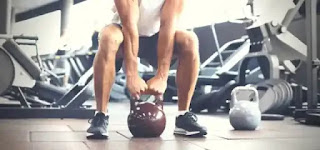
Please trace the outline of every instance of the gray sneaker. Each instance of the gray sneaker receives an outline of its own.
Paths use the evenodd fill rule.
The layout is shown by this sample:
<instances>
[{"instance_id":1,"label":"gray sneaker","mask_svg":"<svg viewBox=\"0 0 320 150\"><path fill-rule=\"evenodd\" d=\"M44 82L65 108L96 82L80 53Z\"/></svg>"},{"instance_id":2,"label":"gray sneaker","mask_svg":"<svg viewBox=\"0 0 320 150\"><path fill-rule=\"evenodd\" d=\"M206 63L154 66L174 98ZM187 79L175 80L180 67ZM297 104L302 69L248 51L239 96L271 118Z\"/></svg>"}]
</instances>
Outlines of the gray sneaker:
<instances>
[{"instance_id":1,"label":"gray sneaker","mask_svg":"<svg viewBox=\"0 0 320 150\"><path fill-rule=\"evenodd\" d=\"M191 112L188 112L183 115L176 117L176 124L175 122L176 127L174 131L174 134L189 136L203 136L207 134L207 130L206 128L202 126L197 123L198 119L196 115Z\"/></svg>"},{"instance_id":2,"label":"gray sneaker","mask_svg":"<svg viewBox=\"0 0 320 150\"><path fill-rule=\"evenodd\" d=\"M93 118L88 121L91 124L88 130L87 131L87 138L92 139L103 139L108 138L108 131L107 129L109 121L109 116L106 116L102 113L97 113Z\"/></svg>"}]
</instances>

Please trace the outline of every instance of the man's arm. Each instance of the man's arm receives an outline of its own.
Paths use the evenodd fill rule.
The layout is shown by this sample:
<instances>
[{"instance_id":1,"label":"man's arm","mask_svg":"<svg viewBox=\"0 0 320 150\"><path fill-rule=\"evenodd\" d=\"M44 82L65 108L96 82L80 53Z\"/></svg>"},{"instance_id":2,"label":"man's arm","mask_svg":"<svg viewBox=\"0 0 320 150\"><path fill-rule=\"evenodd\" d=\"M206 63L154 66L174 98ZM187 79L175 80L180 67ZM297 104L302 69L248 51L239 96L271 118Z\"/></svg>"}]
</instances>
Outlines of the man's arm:
<instances>
[{"instance_id":1,"label":"man's arm","mask_svg":"<svg viewBox=\"0 0 320 150\"><path fill-rule=\"evenodd\" d=\"M139 37L137 23L138 23L139 15L138 0L114 0L115 4L121 20L122 25L122 29L124 36L124 55L126 70L126 75L129 77L138 75L138 71L137 66L138 66L137 61L139 42L138 43Z\"/></svg>"},{"instance_id":2,"label":"man's arm","mask_svg":"<svg viewBox=\"0 0 320 150\"><path fill-rule=\"evenodd\" d=\"M158 70L157 75L162 78L166 80L167 80L171 61L173 52L174 44L174 40L177 22L184 7L184 0L166 0L164 5L161 11L161 24L159 33L158 48Z\"/></svg>"}]
</instances>

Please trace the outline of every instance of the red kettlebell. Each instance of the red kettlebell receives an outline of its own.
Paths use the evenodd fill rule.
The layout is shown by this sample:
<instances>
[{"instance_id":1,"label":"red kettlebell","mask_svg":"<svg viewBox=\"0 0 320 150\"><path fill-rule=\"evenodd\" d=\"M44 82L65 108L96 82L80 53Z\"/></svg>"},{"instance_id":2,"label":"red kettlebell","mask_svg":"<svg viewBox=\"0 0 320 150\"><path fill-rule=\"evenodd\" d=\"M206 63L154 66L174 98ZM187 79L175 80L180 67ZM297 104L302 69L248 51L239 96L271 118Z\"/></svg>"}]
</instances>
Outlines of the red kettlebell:
<instances>
[{"instance_id":1,"label":"red kettlebell","mask_svg":"<svg viewBox=\"0 0 320 150\"><path fill-rule=\"evenodd\" d=\"M132 100L131 98L130 103L131 109L127 119L128 127L130 131L134 137L159 137L163 132L165 128L166 124L166 118L165 114L163 110L163 102L162 98L158 97L153 102L149 102L152 97L153 96L149 96L149 101L147 100Z\"/></svg>"}]
</instances>

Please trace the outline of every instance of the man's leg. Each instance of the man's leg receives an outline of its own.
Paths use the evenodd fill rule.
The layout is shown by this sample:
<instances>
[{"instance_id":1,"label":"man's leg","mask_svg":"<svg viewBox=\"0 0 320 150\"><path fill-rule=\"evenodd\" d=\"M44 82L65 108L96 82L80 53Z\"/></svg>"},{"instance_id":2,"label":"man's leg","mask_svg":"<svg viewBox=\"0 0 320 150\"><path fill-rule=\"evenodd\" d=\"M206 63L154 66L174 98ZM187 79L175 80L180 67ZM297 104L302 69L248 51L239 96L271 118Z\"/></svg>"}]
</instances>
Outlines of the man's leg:
<instances>
[{"instance_id":1,"label":"man's leg","mask_svg":"<svg viewBox=\"0 0 320 150\"><path fill-rule=\"evenodd\" d=\"M97 111L100 113L97 113L91 122L91 127L86 131L91 135L102 135L107 136L108 116L104 115L107 113L107 107L109 100L111 89L114 81L115 75L115 64L118 52L120 46L123 41L123 35L120 27L116 25L110 25L105 27L100 34L99 49L95 57L94 64L94 83L96 103Z\"/></svg>"},{"instance_id":2,"label":"man's leg","mask_svg":"<svg viewBox=\"0 0 320 150\"><path fill-rule=\"evenodd\" d=\"M198 76L200 60L199 61L198 43L198 39L195 33L187 31L177 31L175 36L176 52L175 52L177 56L179 61L177 71L177 75L176 82L178 89L178 95L179 101L178 103L179 111L184 111L189 110L189 107L194 91Z\"/></svg>"},{"instance_id":3,"label":"man's leg","mask_svg":"<svg viewBox=\"0 0 320 150\"><path fill-rule=\"evenodd\" d=\"M110 25L106 27L105 27L100 34L99 49L96 56L95 55L94 66L94 79L95 95L97 107L97 111L101 112L106 113L110 95L111 89L114 82L115 76L115 67L116 57L121 44L123 41L123 36L122 31L120 27L116 25Z\"/></svg>"},{"instance_id":4,"label":"man's leg","mask_svg":"<svg viewBox=\"0 0 320 150\"><path fill-rule=\"evenodd\" d=\"M178 116L176 120L176 127L175 134L194 135L204 135L208 133L205 128L200 126L197 122L196 116L190 112L188 112L190 104L195 88L198 76L200 61L198 47L199 47L197 35L193 32L185 31L177 31L175 35L175 53L179 61L177 71L176 83L178 90L178 108L181 115Z\"/></svg>"}]
</instances>

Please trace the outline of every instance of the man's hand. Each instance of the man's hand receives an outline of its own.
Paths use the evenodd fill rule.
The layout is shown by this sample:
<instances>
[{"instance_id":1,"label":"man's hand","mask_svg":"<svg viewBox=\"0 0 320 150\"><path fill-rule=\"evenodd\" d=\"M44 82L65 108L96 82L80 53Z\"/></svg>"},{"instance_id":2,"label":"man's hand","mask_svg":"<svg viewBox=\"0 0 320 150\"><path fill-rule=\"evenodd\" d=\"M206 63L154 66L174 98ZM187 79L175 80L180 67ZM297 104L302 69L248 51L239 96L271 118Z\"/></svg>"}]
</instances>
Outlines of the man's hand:
<instances>
[{"instance_id":1,"label":"man's hand","mask_svg":"<svg viewBox=\"0 0 320 150\"><path fill-rule=\"evenodd\" d=\"M135 76L127 77L127 87L133 99L137 100L140 99L140 95L144 93L146 91L148 87L144 80L142 79L141 78L141 77L137 75L138 76Z\"/></svg>"},{"instance_id":2,"label":"man's hand","mask_svg":"<svg viewBox=\"0 0 320 150\"><path fill-rule=\"evenodd\" d=\"M161 77L156 75L156 76L147 81L148 88L147 93L152 95L159 96L159 95L163 95L167 87L167 80Z\"/></svg>"}]
</instances>

